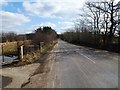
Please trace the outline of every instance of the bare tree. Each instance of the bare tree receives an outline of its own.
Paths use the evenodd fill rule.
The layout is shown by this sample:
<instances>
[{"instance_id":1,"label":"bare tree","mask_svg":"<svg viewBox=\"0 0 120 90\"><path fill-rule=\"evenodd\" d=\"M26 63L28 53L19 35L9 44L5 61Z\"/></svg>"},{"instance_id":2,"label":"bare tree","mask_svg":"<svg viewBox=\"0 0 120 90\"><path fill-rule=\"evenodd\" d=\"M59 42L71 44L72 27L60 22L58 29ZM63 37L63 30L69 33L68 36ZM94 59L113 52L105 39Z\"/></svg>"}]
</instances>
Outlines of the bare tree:
<instances>
[{"instance_id":1,"label":"bare tree","mask_svg":"<svg viewBox=\"0 0 120 90\"><path fill-rule=\"evenodd\" d=\"M120 3L118 1L117 5L114 0L109 0L111 1L101 2L90 3L90 6L95 8L99 10L103 13L104 13L105 17L105 19L104 19L106 23L106 34L108 31L108 37L107 41L108 45L111 45L113 36L114 36L116 29L120 22L119 23L119 19L115 19L118 17L118 12L120 8L119 7ZM101 5L96 5L96 3L101 3ZM106 16L107 14L107 18ZM109 28L108 26L109 24Z\"/></svg>"},{"instance_id":2,"label":"bare tree","mask_svg":"<svg viewBox=\"0 0 120 90\"><path fill-rule=\"evenodd\" d=\"M100 34L100 29L99 25L100 23L101 11L100 10L95 8L91 5L93 3L89 2L85 4L87 5L87 7L90 11L92 14L92 16L88 15L91 17L92 17L94 24L94 31L98 31ZM102 5L100 3L96 3L98 7L99 6Z\"/></svg>"}]
</instances>

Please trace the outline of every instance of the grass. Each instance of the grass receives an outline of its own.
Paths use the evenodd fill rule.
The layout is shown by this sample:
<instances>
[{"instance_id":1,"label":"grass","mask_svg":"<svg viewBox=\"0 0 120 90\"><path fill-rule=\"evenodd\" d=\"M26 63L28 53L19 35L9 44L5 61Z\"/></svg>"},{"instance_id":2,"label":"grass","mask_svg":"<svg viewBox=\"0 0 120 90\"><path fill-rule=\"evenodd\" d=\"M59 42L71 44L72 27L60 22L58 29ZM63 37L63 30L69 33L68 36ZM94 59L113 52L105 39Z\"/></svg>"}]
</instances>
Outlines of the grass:
<instances>
[{"instance_id":1,"label":"grass","mask_svg":"<svg viewBox=\"0 0 120 90\"><path fill-rule=\"evenodd\" d=\"M14 56L17 52L17 44L15 43L9 43L3 46L3 55L9 55L14 54Z\"/></svg>"},{"instance_id":2,"label":"grass","mask_svg":"<svg viewBox=\"0 0 120 90\"><path fill-rule=\"evenodd\" d=\"M38 50L29 54L24 55L24 57L22 61L20 62L31 63L37 60L41 57L40 51Z\"/></svg>"},{"instance_id":3,"label":"grass","mask_svg":"<svg viewBox=\"0 0 120 90\"><path fill-rule=\"evenodd\" d=\"M55 44L54 43L52 44L48 44L44 46L42 52L39 51L41 50L36 50L36 51L31 53L31 54L24 55L24 59L21 61L26 62L27 62L31 63L37 60L42 56L48 52L49 51L53 49L51 48L53 48Z\"/></svg>"},{"instance_id":4,"label":"grass","mask_svg":"<svg viewBox=\"0 0 120 90\"><path fill-rule=\"evenodd\" d=\"M17 55L17 42L7 42L3 47L3 51L3 55ZM27 44L31 43L31 40L26 40L24 41L19 41L19 43L24 44L22 43ZM2 53L0 53L1 56L2 54Z\"/></svg>"},{"instance_id":5,"label":"grass","mask_svg":"<svg viewBox=\"0 0 120 90\"><path fill-rule=\"evenodd\" d=\"M20 66L33 63L34 62L41 59L42 57L48 53L48 51L51 51L52 50L54 46L57 42L54 42L51 44L44 45L42 53L41 54L40 50L37 50L31 53L24 55L24 56L23 60L18 62L19 63L17 63L12 66Z\"/></svg>"}]
</instances>

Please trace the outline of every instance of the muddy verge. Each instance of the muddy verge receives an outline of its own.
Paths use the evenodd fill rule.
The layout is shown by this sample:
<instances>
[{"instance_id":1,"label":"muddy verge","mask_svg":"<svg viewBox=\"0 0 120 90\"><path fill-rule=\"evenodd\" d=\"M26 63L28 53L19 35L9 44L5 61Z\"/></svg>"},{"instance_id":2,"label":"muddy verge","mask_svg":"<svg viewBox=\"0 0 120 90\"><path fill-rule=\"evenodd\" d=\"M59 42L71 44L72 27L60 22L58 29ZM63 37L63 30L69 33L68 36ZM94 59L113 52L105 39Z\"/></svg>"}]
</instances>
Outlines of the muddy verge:
<instances>
[{"instance_id":1,"label":"muddy verge","mask_svg":"<svg viewBox=\"0 0 120 90\"><path fill-rule=\"evenodd\" d=\"M27 82L22 84L21 88L41 88L45 86L43 85L45 85L47 80L45 79L47 79L47 75L50 70L49 65L49 63L51 59L50 57L52 57L48 54L44 55L41 59L42 60L39 60L35 63L40 63L39 67L37 68L33 74L32 74Z\"/></svg>"}]
</instances>

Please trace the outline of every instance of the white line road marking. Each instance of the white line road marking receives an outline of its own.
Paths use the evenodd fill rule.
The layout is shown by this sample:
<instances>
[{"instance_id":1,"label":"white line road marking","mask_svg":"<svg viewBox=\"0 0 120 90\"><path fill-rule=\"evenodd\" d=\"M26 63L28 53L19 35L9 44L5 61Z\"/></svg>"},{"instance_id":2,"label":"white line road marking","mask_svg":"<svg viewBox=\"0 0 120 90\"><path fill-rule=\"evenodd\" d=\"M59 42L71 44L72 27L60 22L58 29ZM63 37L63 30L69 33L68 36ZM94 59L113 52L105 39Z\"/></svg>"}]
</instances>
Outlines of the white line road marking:
<instances>
[{"instance_id":1,"label":"white line road marking","mask_svg":"<svg viewBox=\"0 0 120 90\"><path fill-rule=\"evenodd\" d=\"M56 87L55 86L55 83L53 79L52 88ZM51 70L52 72L53 68L54 65L52 61Z\"/></svg>"},{"instance_id":2,"label":"white line road marking","mask_svg":"<svg viewBox=\"0 0 120 90\"><path fill-rule=\"evenodd\" d=\"M55 82L53 80L53 84L52 88L55 88Z\"/></svg>"},{"instance_id":3,"label":"white line road marking","mask_svg":"<svg viewBox=\"0 0 120 90\"><path fill-rule=\"evenodd\" d=\"M97 63L91 59L83 54L80 53L80 54L89 60L94 63Z\"/></svg>"},{"instance_id":4,"label":"white line road marking","mask_svg":"<svg viewBox=\"0 0 120 90\"><path fill-rule=\"evenodd\" d=\"M55 83L53 79L52 88L54 88L55 87ZM51 65L51 69L50 70L52 71L53 69L54 64ZM52 62L53 63L53 62Z\"/></svg>"}]
</instances>

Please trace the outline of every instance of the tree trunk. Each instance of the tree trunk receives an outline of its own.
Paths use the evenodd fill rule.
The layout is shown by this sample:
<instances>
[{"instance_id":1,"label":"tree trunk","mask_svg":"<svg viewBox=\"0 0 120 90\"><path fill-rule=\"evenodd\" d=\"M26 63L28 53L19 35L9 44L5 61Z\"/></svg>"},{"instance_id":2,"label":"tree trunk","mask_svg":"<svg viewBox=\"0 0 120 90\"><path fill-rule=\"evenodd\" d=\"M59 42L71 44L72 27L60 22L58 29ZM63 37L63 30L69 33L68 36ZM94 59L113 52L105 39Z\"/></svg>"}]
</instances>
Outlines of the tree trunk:
<instances>
[{"instance_id":1,"label":"tree trunk","mask_svg":"<svg viewBox=\"0 0 120 90\"><path fill-rule=\"evenodd\" d=\"M113 35L114 37L113 28L114 24L113 13L113 2L111 2L111 12L110 17L111 15L110 22L111 22L110 31L108 37L108 48L111 48L112 41Z\"/></svg>"}]
</instances>

